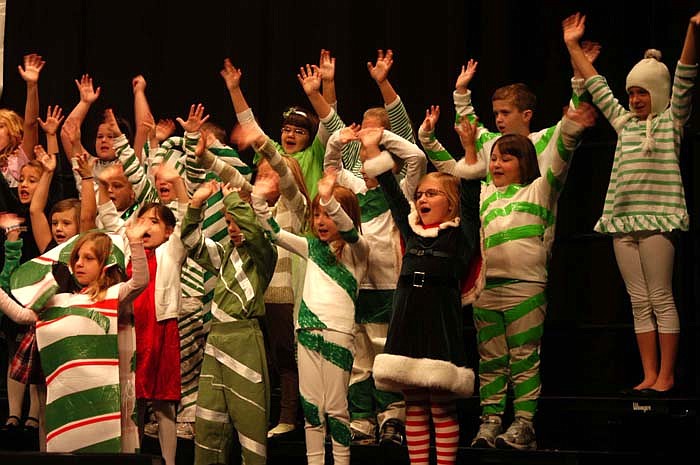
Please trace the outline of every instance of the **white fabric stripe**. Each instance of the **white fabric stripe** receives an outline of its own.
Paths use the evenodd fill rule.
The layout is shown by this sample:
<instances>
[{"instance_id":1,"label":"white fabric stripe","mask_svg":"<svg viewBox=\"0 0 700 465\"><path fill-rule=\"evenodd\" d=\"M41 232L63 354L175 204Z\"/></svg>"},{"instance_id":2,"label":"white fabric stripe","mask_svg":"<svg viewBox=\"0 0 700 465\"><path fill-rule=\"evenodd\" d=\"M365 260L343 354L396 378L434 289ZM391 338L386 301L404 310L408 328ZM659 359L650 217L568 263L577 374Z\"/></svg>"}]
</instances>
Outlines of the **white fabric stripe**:
<instances>
[{"instance_id":1,"label":"white fabric stripe","mask_svg":"<svg viewBox=\"0 0 700 465\"><path fill-rule=\"evenodd\" d=\"M196 446L206 450L212 451L217 453L221 453L222 451L222 450L210 447L205 446L199 442L195 440L195 444Z\"/></svg>"},{"instance_id":2,"label":"white fabric stripe","mask_svg":"<svg viewBox=\"0 0 700 465\"><path fill-rule=\"evenodd\" d=\"M118 326L116 317L108 317L110 325L108 333L93 320L83 316L69 315L60 319L41 326L36 330L37 342L40 349L47 347L58 341L71 338L73 334L78 335L83 335L104 336L106 333L112 335L117 334Z\"/></svg>"},{"instance_id":3,"label":"white fabric stripe","mask_svg":"<svg viewBox=\"0 0 700 465\"><path fill-rule=\"evenodd\" d=\"M102 386L119 385L119 374L117 365L107 365L103 366L93 365L86 366L80 366L68 369L62 372L49 383L47 391L47 403L50 403L64 396L88 390L94 388ZM103 359L98 360L84 360L88 362L92 361L96 362L103 361Z\"/></svg>"},{"instance_id":4,"label":"white fabric stripe","mask_svg":"<svg viewBox=\"0 0 700 465\"><path fill-rule=\"evenodd\" d=\"M227 412L220 412L205 408L201 406L197 406L196 411L196 417L201 418L208 421L219 423L231 423Z\"/></svg>"},{"instance_id":5,"label":"white fabric stripe","mask_svg":"<svg viewBox=\"0 0 700 465\"><path fill-rule=\"evenodd\" d=\"M245 294L246 300L249 301L255 296L255 292L252 285L249 280L244 271L242 267L243 263L242 259L238 253L237 249L234 248L230 256L231 263L233 264L236 271L235 278L243 290Z\"/></svg>"},{"instance_id":6,"label":"white fabric stripe","mask_svg":"<svg viewBox=\"0 0 700 465\"><path fill-rule=\"evenodd\" d=\"M213 357L225 366L241 376L254 383L262 383L262 375L256 371L236 360L224 352L210 344L206 344L205 353Z\"/></svg>"},{"instance_id":7,"label":"white fabric stripe","mask_svg":"<svg viewBox=\"0 0 700 465\"><path fill-rule=\"evenodd\" d=\"M238 437L242 448L249 450L258 455L266 458L266 446L246 436L239 432L238 433Z\"/></svg>"},{"instance_id":8,"label":"white fabric stripe","mask_svg":"<svg viewBox=\"0 0 700 465\"><path fill-rule=\"evenodd\" d=\"M265 408L261 405L255 402L250 399L243 396L228 386L219 383L215 383L210 381L213 388L214 387L220 388L226 390L240 399L246 402L260 410L265 412ZM206 378L213 379L213 375L203 375L199 378Z\"/></svg>"},{"instance_id":9,"label":"white fabric stripe","mask_svg":"<svg viewBox=\"0 0 700 465\"><path fill-rule=\"evenodd\" d=\"M115 419L102 422L97 422L70 430L56 436L47 442L47 452L68 452L90 446L94 444L121 436L120 418Z\"/></svg>"},{"instance_id":10,"label":"white fabric stripe","mask_svg":"<svg viewBox=\"0 0 700 465\"><path fill-rule=\"evenodd\" d=\"M237 319L229 315L219 308L215 301L212 301L211 307L211 311L212 317L221 322L230 322L237 321Z\"/></svg>"}]
</instances>

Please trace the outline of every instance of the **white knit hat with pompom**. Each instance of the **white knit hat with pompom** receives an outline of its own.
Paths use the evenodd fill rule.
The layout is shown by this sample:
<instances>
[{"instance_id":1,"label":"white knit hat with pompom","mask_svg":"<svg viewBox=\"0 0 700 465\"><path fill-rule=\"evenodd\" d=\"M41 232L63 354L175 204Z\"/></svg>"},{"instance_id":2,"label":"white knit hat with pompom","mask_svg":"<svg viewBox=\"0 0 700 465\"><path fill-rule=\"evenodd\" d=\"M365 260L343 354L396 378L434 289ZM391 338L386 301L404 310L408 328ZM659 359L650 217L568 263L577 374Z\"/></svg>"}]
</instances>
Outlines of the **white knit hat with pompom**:
<instances>
[{"instance_id":1,"label":"white knit hat with pompom","mask_svg":"<svg viewBox=\"0 0 700 465\"><path fill-rule=\"evenodd\" d=\"M651 114L658 114L664 111L668 106L670 99L670 92L671 80L669 71L665 64L661 61L661 51L654 49L649 49L644 53L644 58L635 65L629 73L626 80L626 89L628 92L631 87L640 87L646 90L650 94L652 103L651 110Z\"/></svg>"}]
</instances>

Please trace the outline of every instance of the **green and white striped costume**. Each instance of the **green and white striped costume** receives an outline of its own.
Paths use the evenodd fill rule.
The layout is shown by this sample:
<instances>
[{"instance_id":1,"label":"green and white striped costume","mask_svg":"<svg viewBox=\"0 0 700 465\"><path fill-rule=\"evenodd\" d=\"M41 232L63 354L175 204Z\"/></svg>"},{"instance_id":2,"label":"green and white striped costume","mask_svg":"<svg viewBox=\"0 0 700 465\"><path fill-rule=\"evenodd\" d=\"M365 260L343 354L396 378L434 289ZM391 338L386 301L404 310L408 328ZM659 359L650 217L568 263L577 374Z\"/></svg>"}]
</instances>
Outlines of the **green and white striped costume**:
<instances>
[{"instance_id":1,"label":"green and white striped costume","mask_svg":"<svg viewBox=\"0 0 700 465\"><path fill-rule=\"evenodd\" d=\"M697 74L698 65L685 65L679 62L674 76L671 100L671 105L660 114L654 116L649 123L634 116L615 99L605 79L599 75L586 79L586 85L592 96L595 104L612 124L618 135L610 179L602 215L594 227L596 231L607 234L624 233L635 231L657 231L688 230L689 222L679 164L680 147L684 126L690 115L694 81ZM642 146L646 138L654 140L650 153L643 153Z\"/></svg>"},{"instance_id":2,"label":"green and white striped costume","mask_svg":"<svg viewBox=\"0 0 700 465\"><path fill-rule=\"evenodd\" d=\"M250 465L266 463L266 448L269 405L269 382L264 341L258 320L264 316L265 309L263 296L272 276L277 258L276 251L257 222L250 206L235 193L231 193L224 198L225 208L244 234L245 240L238 248L228 238L219 243L202 236L203 209L190 207L185 216L182 227L182 241L199 264L218 276L211 308L212 322L206 345L199 385L196 414L195 464L227 463L234 428L242 448L243 463Z\"/></svg>"},{"instance_id":3,"label":"green and white striped costume","mask_svg":"<svg viewBox=\"0 0 700 465\"><path fill-rule=\"evenodd\" d=\"M295 326L297 331L299 379L301 401L305 416L305 429L308 465L323 465L325 457L325 445L326 415L332 439L334 463L338 465L348 465L350 461L350 436L347 396L348 383L353 361L353 332L357 294L367 268L368 246L338 202L332 197L327 204L320 204L335 223L342 238L346 243L340 258L335 255L337 244L327 244L314 236L300 237L281 229L272 217L265 199L253 194L252 199L256 215L276 244L289 250L307 260L302 300Z\"/></svg>"},{"instance_id":4,"label":"green and white striped costume","mask_svg":"<svg viewBox=\"0 0 700 465\"><path fill-rule=\"evenodd\" d=\"M527 185L512 184L499 188L489 181L483 182L480 197L481 239L486 278L486 287L473 305L473 312L480 358L479 371L481 405L484 415L502 415L506 407L506 392L509 385L513 387L514 397L513 409L516 416L531 419L535 416L541 385L539 374L539 354L546 309L546 293L548 261L556 218L556 205L565 181L571 156L578 143L583 127L564 117L553 133L556 137L541 153L540 159L552 160L545 174ZM480 157L475 165L468 165L462 157L457 163L432 135L421 131L419 137L429 157L441 171L448 169L466 179L480 179L483 175L485 160Z\"/></svg>"},{"instance_id":5,"label":"green and white striped costume","mask_svg":"<svg viewBox=\"0 0 700 465\"><path fill-rule=\"evenodd\" d=\"M96 453L137 452L139 448L138 432L135 421L135 399L133 361L135 350L131 303L145 288L149 279L144 250L140 243L131 245L133 276L131 280L109 287L103 299L97 302L84 293L56 293L58 286L51 272L53 264L59 261L66 263L77 237L22 265L12 276L13 293L23 304L40 310L36 331L37 342L47 387L46 426L48 452L84 452ZM119 257L111 256L123 265L123 253L112 247ZM115 244L121 241L118 236L111 235Z\"/></svg>"},{"instance_id":6,"label":"green and white striped costume","mask_svg":"<svg viewBox=\"0 0 700 465\"><path fill-rule=\"evenodd\" d=\"M402 253L400 236L382 189L378 186L369 190L364 180L342 166L341 152L348 144L340 144L340 131L336 131L329 139L324 162L325 167L334 166L338 171L337 183L355 192L361 207L363 236L370 246L367 274L360 285L355 321L355 356L348 390L351 427L355 430L374 437L375 426L381 427L388 418L405 422L405 405L401 394L375 389L372 372L375 356L383 351L383 345L387 335L392 308L392 303L401 267ZM426 169L426 157L418 146L385 129L380 145L403 161L407 175L400 181L404 195L410 199Z\"/></svg>"}]
</instances>

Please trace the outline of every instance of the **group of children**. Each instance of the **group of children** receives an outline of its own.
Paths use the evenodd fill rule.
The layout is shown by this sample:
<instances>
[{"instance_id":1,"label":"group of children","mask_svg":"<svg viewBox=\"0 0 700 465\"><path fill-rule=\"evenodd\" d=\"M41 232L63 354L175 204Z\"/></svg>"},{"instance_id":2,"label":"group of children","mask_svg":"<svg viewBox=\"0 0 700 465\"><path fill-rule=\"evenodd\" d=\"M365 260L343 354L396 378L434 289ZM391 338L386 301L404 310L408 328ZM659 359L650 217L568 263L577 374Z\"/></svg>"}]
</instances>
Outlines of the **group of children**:
<instances>
[{"instance_id":1,"label":"group of children","mask_svg":"<svg viewBox=\"0 0 700 465\"><path fill-rule=\"evenodd\" d=\"M9 415L2 433L22 427L39 428L40 450L60 452L137 452L146 429L157 435L166 465L174 465L178 437L194 439L196 464L227 463L234 433L246 464L266 463L268 440L295 430L299 405L303 413L308 464L323 465L328 433L335 465L349 464L351 443L407 444L411 464L428 464L433 443L438 465L456 462L460 428L456 401L474 394L475 373L468 365L463 329L464 306L471 305L477 336L481 424L471 446L536 449L534 421L541 388L539 356L547 305L545 288L559 200L572 158L585 130L596 123L596 105L620 135L604 210L595 230L613 236L615 254L630 295L644 378L633 390L652 396L671 390L680 328L671 290L674 232L689 228L677 158L697 67L695 42L700 13L691 18L672 88L669 72L654 54L637 63L627 78L629 110L619 104L593 66L601 47L583 39L586 18L578 13L562 21L563 35L574 69L572 100L558 124L538 132L529 131L536 96L522 83L498 88L491 99L498 133L487 130L475 114L468 87L478 66L472 59L459 72L454 93L455 125L464 156L454 157L435 137L440 107L430 106L415 138L407 111L388 79L394 53L381 51L368 68L382 95L384 106L367 109L360 124L346 125L336 110L335 58L322 49L319 64L301 67L297 77L314 111L296 105L285 112L278 142L260 128L241 90L242 71L226 58L221 74L232 100L238 123L231 136L240 149L254 148L255 170L245 164L199 105L193 105L186 119L176 118L185 135L174 136L175 122L154 119L146 97L146 80L140 75L132 80L136 125L133 139L128 124L107 110L96 133L94 155L82 146L81 127L100 91L86 74L76 83L81 99L65 120L60 108L50 106L45 120L38 118L38 78L44 63L38 55L28 55L20 72L28 85L25 117L0 109L2 215L0 224L5 236L0 302L11 367L8 372ZM275 374L281 390L279 421L270 428L270 394ZM30 413L21 425L25 385L30 384ZM504 416L510 392L513 419L506 429ZM38 125L46 132L46 149L38 143ZM60 160L57 132L60 136L66 159ZM62 186L73 173L75 186Z\"/></svg>"}]
</instances>

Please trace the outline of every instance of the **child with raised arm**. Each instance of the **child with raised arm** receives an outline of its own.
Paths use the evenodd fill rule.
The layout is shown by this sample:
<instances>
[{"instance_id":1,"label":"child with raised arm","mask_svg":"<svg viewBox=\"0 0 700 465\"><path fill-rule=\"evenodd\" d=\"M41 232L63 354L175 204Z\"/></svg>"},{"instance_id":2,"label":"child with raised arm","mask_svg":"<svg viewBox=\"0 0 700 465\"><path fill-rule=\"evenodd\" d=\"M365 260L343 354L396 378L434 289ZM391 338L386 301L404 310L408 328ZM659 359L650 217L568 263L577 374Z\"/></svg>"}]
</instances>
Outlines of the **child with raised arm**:
<instances>
[{"instance_id":1,"label":"child with raised arm","mask_svg":"<svg viewBox=\"0 0 700 465\"><path fill-rule=\"evenodd\" d=\"M277 247L278 257L274 275L265 293L265 333L271 372L277 375L281 389L279 417L277 423L268 433L268 438L272 438L292 432L296 429L298 421L299 382L295 350L294 323L294 309L300 290L295 289L294 280L301 272L291 252L281 247ZM258 164L256 179L268 181L274 187L268 193L266 201L276 222L284 229L293 234L302 235L308 231L311 202L306 189L304 177L298 162L293 157L283 157L272 142L257 126L247 125L240 125L235 129L239 147L253 145L256 152L263 156Z\"/></svg>"},{"instance_id":2,"label":"child with raised arm","mask_svg":"<svg viewBox=\"0 0 700 465\"><path fill-rule=\"evenodd\" d=\"M9 280L11 273L19 264L19 247L15 246L20 240L20 233L26 229L22 225L25 220L12 213L0 212L0 227L5 237L5 249L6 259L0 277L0 320L4 316L8 317L16 323L21 325L32 324L38 320L35 312L20 305L5 292L9 289ZM20 421L20 417L16 417L15 420ZM10 243L9 248L7 243Z\"/></svg>"},{"instance_id":3,"label":"child with raised arm","mask_svg":"<svg viewBox=\"0 0 700 465\"><path fill-rule=\"evenodd\" d=\"M256 181L251 198L258 219L276 244L298 255L307 261L302 300L296 322L300 396L305 416L305 433L308 464L320 465L324 464L326 428L330 429L334 462L338 465L348 465L350 461L350 434L347 398L348 383L353 360L353 336L354 316L358 287L366 272L369 249L367 243L359 234L361 218L356 195L348 189L335 184L336 178L334 170L330 170L319 182L317 195L312 202L312 236L298 236L281 229L272 216L266 200L275 185L266 179Z\"/></svg>"},{"instance_id":4,"label":"child with raised arm","mask_svg":"<svg viewBox=\"0 0 700 465\"><path fill-rule=\"evenodd\" d=\"M576 111L571 106L560 124L556 142L547 147L558 150L554 154L543 153L551 162L547 177L540 175L537 152L531 140L522 134L507 134L498 138L493 145L489 163L489 180L482 184L480 199L481 237L486 281L484 289L473 304L473 314L479 354L479 384L482 413L480 430L471 442L472 447L492 447L522 449L537 448L533 421L536 413L541 387L539 372L539 355L547 303L545 290L548 276L548 260L556 217L556 205L568 170L570 157L577 145L584 128L595 124L595 112L590 104L581 103ZM463 179L478 179L483 177L483 160L477 153L478 125L464 117L456 128L465 151L464 158L456 162L433 135L439 111L432 107L419 131L419 137L431 160L442 160L438 168L459 164L456 170ZM506 404L506 392L512 388L514 420L504 433L502 425Z\"/></svg>"},{"instance_id":5,"label":"child with raised arm","mask_svg":"<svg viewBox=\"0 0 700 465\"><path fill-rule=\"evenodd\" d=\"M350 189L357 195L362 214L362 227L363 235L370 245L367 274L360 285L355 325L355 354L349 389L349 403L353 442L359 444L373 443L402 445L404 441L405 405L400 394L378 390L375 386L372 369L376 354L381 352L382 348L378 341L385 339L391 315L391 306L401 265L402 250L399 232L393 220L385 194L375 178L367 175L362 168L363 178L358 178L353 172L342 167L342 150L350 143L361 145L357 136L358 124L334 132L329 139L324 162L326 167L334 167L338 172L338 183ZM407 199L411 197L426 169L426 157L420 149L405 151L404 147L413 145L384 129L380 143L400 160L406 169L406 175L401 181L402 190ZM365 150L360 150L361 161L366 161Z\"/></svg>"},{"instance_id":6,"label":"child with raised arm","mask_svg":"<svg viewBox=\"0 0 700 465\"><path fill-rule=\"evenodd\" d=\"M264 341L259 322L265 311L263 295L273 274L277 255L275 248L267 240L248 203L241 200L238 194L225 187L224 212L229 236L217 243L203 236L201 226L207 201L219 188L217 181L210 181L201 185L193 195L182 225L182 239L190 254L198 263L218 277L212 307L212 325L206 343L205 354L200 377L195 428L195 464L228 463L232 434L236 430L242 450L243 462L251 465L266 464L267 425L269 408L269 385Z\"/></svg>"},{"instance_id":7,"label":"child with raised arm","mask_svg":"<svg viewBox=\"0 0 700 465\"><path fill-rule=\"evenodd\" d=\"M393 301L392 313L383 354L377 354L372 369L377 388L402 393L406 403L406 438L411 465L428 463L431 439L430 424L432 419L435 445L439 463L455 463L459 436L459 423L456 410L456 399L471 396L475 374L466 365L466 346L464 342L461 289L478 243L478 215L476 198L479 182L460 182L458 178L444 173L430 173L422 176L410 202L405 196L391 169L394 165L391 154L380 149L382 131L372 128L361 130L358 134L365 150L364 170L369 177L376 177L386 197L394 220L405 246Z\"/></svg>"},{"instance_id":8,"label":"child with raised arm","mask_svg":"<svg viewBox=\"0 0 700 465\"><path fill-rule=\"evenodd\" d=\"M597 232L611 235L616 259L631 301L636 337L643 370L643 379L632 388L636 393L657 396L670 392L675 386L674 372L678 350L680 323L672 292L672 278L675 249L675 233L688 230L689 221L679 163L680 150L684 126L690 115L693 85L697 74L697 30L700 23L700 12L690 18L681 55L672 82L668 69L660 60L660 51L647 50L645 58L636 64L627 76L625 88L629 99L629 110L623 107L614 97L606 81L586 59L579 43L585 31L585 16L577 13L563 20L563 37L572 59L580 69L595 104L609 121L618 135L610 179L602 215L594 227Z\"/></svg>"},{"instance_id":9,"label":"child with raised arm","mask_svg":"<svg viewBox=\"0 0 700 465\"><path fill-rule=\"evenodd\" d=\"M135 452L138 448L138 439L133 421L133 386L123 382L122 373L128 370L133 358L123 356L121 349L122 330L131 318L131 302L145 287L149 279L141 240L145 229L134 227L127 229L134 271L133 278L125 282L124 271L124 253L121 237L93 231L75 237L44 254L41 258L25 263L13 274L11 283L13 295L22 303L41 312L36 334L43 370L46 375L47 391L46 423L47 427L47 452L99 451L104 452ZM61 275L66 269L72 279L66 281Z\"/></svg>"},{"instance_id":10,"label":"child with raised arm","mask_svg":"<svg viewBox=\"0 0 700 465\"><path fill-rule=\"evenodd\" d=\"M323 155L330 132L341 127L340 120L330 122L325 125L319 125L318 116L309 110L299 106L290 106L283 114L280 142L275 142L278 151L283 155L287 155L297 159L304 175L307 189L311 198L314 198L317 192L317 184L323 173ZM224 66L220 73L230 94L237 119L240 124L257 125L254 115L243 94L240 85L242 70L234 67L230 59L226 58L224 62ZM326 126L330 127L331 131L326 130Z\"/></svg>"}]
</instances>

